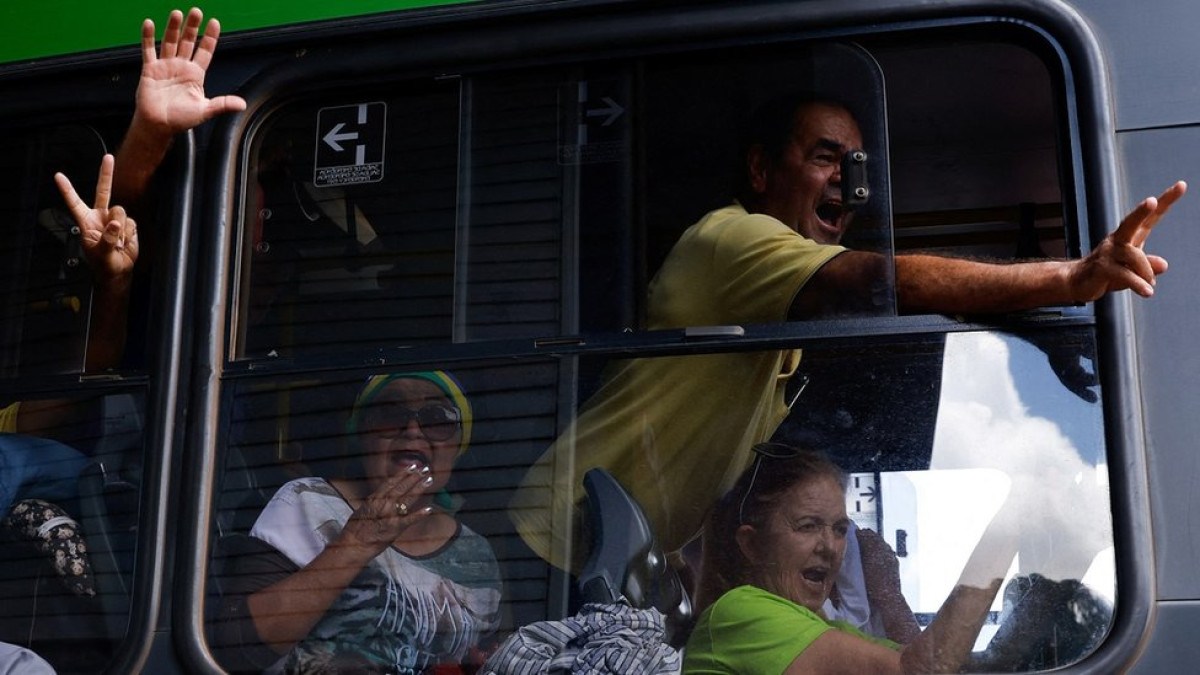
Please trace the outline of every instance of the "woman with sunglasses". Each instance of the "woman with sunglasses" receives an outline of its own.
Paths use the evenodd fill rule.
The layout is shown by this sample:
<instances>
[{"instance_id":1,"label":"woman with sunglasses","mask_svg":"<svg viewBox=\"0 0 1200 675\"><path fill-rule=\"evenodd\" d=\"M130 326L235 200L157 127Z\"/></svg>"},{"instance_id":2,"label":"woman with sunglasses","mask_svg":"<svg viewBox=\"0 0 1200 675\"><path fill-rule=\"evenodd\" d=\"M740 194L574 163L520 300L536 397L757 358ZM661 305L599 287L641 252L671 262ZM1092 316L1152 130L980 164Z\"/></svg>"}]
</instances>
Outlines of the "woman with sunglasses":
<instances>
[{"instance_id":1,"label":"woman with sunglasses","mask_svg":"<svg viewBox=\"0 0 1200 675\"><path fill-rule=\"evenodd\" d=\"M488 543L457 520L444 490L457 457L469 446L472 424L471 407L456 379L441 370L373 376L359 393L346 426L354 450L348 464L358 468L339 478L304 477L285 484L265 508L249 534L274 550L254 555L237 571L255 580L256 589L244 596L244 609L259 645L257 663L285 672L422 672L434 665L466 663L473 648L497 626L501 591L497 564ZM238 613L238 606L226 606L226 615Z\"/></svg>"},{"instance_id":2,"label":"woman with sunglasses","mask_svg":"<svg viewBox=\"0 0 1200 675\"><path fill-rule=\"evenodd\" d=\"M845 507L847 476L821 453L778 444L755 446L756 459L714 508L705 530L704 555L697 605L702 612L686 646L684 674L767 675L817 675L957 672L964 665L1015 551L1015 518L1011 508L1003 508L989 527L958 583L932 623L906 646L866 635L845 622L827 620L822 612L845 554L847 533L851 526ZM909 611L902 602L883 611Z\"/></svg>"}]
</instances>

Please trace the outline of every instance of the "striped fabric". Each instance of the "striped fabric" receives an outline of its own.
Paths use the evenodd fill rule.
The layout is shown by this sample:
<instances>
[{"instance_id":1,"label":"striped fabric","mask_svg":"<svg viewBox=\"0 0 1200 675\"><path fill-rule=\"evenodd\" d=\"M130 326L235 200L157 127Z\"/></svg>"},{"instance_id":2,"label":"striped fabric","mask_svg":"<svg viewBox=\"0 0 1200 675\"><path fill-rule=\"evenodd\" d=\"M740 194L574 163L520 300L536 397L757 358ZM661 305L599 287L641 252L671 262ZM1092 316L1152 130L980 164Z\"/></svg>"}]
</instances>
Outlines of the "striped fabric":
<instances>
[{"instance_id":1,"label":"striped fabric","mask_svg":"<svg viewBox=\"0 0 1200 675\"><path fill-rule=\"evenodd\" d=\"M564 674L663 675L680 673L681 659L679 652L666 643L663 615L655 609L638 610L623 604L602 604L588 603L573 617L558 621L543 621L524 626L506 640L485 664L482 672L486 675L538 675Z\"/></svg>"}]
</instances>

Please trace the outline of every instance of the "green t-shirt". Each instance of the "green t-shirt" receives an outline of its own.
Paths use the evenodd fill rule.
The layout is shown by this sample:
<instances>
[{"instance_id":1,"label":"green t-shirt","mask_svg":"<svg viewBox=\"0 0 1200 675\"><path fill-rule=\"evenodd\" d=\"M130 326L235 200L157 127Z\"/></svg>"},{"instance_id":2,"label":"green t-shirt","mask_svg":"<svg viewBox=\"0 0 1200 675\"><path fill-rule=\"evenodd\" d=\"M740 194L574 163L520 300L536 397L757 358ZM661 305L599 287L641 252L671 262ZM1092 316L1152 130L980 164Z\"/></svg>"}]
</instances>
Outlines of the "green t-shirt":
<instances>
[{"instance_id":1,"label":"green t-shirt","mask_svg":"<svg viewBox=\"0 0 1200 675\"><path fill-rule=\"evenodd\" d=\"M866 635L849 624L839 621L827 621L807 608L753 586L740 586L724 594L701 615L686 645L683 675L777 675L784 672L796 657L827 630L838 630L893 649L900 648L895 642Z\"/></svg>"}]
</instances>

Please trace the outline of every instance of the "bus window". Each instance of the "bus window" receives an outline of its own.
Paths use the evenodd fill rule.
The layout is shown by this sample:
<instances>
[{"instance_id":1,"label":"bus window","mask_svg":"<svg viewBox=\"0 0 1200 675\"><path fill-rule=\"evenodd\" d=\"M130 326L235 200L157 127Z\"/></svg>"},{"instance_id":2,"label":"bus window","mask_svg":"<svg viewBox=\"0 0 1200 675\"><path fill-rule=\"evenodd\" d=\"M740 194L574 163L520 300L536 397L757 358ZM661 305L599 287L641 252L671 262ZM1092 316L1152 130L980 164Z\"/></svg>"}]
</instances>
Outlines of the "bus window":
<instances>
[{"instance_id":1,"label":"bus window","mask_svg":"<svg viewBox=\"0 0 1200 675\"><path fill-rule=\"evenodd\" d=\"M221 664L232 669L298 666L314 655L373 652L337 635L356 592L372 598L397 584L376 574L390 554L371 559L313 615L309 632L289 633L261 614L270 596L362 517L383 525L408 516L409 502L371 500L382 485L352 473L373 462L354 410L374 378L402 373L421 384L399 387L371 442L454 423L467 434L461 392L470 403L470 442L443 476L446 495L429 502L440 518L487 540L487 571L473 588L490 598L473 642L489 650L531 622L561 619L581 609L581 592L571 584L605 540L590 524L584 475L604 467L633 499L671 565L655 567L701 597L705 562L698 551L706 520L767 440L824 451L853 478L848 513L898 554L899 590L924 626L941 605L988 520L1004 502L1045 523L1023 539L972 656L980 667L1020 671L1067 665L1085 657L1108 633L1116 592L1103 420L1095 381L1097 338L1088 307L1051 312L1030 329L1023 315L1002 318L994 330L937 316L900 318L893 271L896 252L922 250L1008 259L1078 251L1072 191L1063 187L1070 125L1055 69L1039 50L999 32L721 47L532 66L465 66L448 76L303 93L300 81L248 127L235 290L234 344L221 385L217 482L208 569L208 640ZM718 270L716 254L679 262L704 214L728 210L794 245L797 229L744 210L768 140L741 132L763 120L785 147L808 132L794 121L814 110L839 123L838 138L815 144L836 154L812 159L832 176L809 210L832 232L801 232L811 240L866 252L869 299L849 322L842 313L792 312L805 283L842 250L805 241L804 261L742 258ZM478 657L423 643L392 667L420 667ZM310 498L337 509L336 526L292 519L287 537L276 526ZM869 633L870 606L830 608ZM404 449L391 468L428 467L430 458ZM778 101L803 102L772 118L753 113ZM945 79L967 70L976 76L953 89ZM1086 504L1086 518L1072 518L1063 503ZM443 373L452 373L455 386L434 391ZM738 273L723 287L712 280L730 269ZM1032 636L1022 651L1013 636Z\"/></svg>"},{"instance_id":2,"label":"bus window","mask_svg":"<svg viewBox=\"0 0 1200 675\"><path fill-rule=\"evenodd\" d=\"M83 199L91 201L101 157L121 133L120 121L95 120L13 132L2 142L4 163L0 170L0 190L10 210L0 251L0 363L0 451L4 472L0 524L3 554L0 558L0 641L30 648L62 673L102 668L114 658L129 619L144 463L145 389L137 374L118 362L83 379L94 278L79 242L80 233L51 177L58 170L68 175Z\"/></svg>"},{"instance_id":3,"label":"bus window","mask_svg":"<svg viewBox=\"0 0 1200 675\"><path fill-rule=\"evenodd\" d=\"M80 248L78 231L51 177L56 170L67 174L87 195L92 191L105 144L98 128L80 124L60 126L35 132L31 138L4 141L6 166L0 169L7 178L3 192L23 225L0 246L0 261L4 262L0 285L3 290L0 352L5 376L70 372L82 370L91 290L91 278Z\"/></svg>"},{"instance_id":4,"label":"bus window","mask_svg":"<svg viewBox=\"0 0 1200 675\"><path fill-rule=\"evenodd\" d=\"M236 352L239 356L292 355L348 348L449 341L451 335L455 254L458 144L458 83L449 80L406 95L380 96L370 91L324 95L288 104L265 120L250 151L242 245L244 262Z\"/></svg>"},{"instance_id":5,"label":"bus window","mask_svg":"<svg viewBox=\"0 0 1200 675\"><path fill-rule=\"evenodd\" d=\"M776 436L781 441L822 447L848 470L864 474L851 494L851 512L862 525L883 532L891 544L904 537L908 553L900 561L913 589L937 586L912 607L925 602L931 616L956 576L930 572L928 558L964 560L973 544L952 531L929 535L951 514L974 512L953 500L971 500L973 486L1003 494L1018 488L1038 524L1018 562L1023 574L1062 580L1086 581L1091 592L1112 604L1114 579L1097 577L1088 571L1102 566L1112 539L1101 409L1094 376L1095 345L1087 330L1049 334L960 333L904 346L807 350L800 370L808 377L806 390ZM950 545L963 547L952 553L932 551ZM860 370L864 376L850 379L840 375ZM1102 634L1107 623L1092 626ZM862 448L879 449L864 455Z\"/></svg>"},{"instance_id":6,"label":"bus window","mask_svg":"<svg viewBox=\"0 0 1200 675\"><path fill-rule=\"evenodd\" d=\"M1070 191L1059 185L1069 168L1061 162L1063 115L1052 68L1030 47L983 38L968 48L933 40L919 44L889 42L870 47L888 81L888 108L897 249L947 252L996 259L1024 259L1078 254L1079 241L1070 236ZM958 67L943 66L951 59ZM1011 103L1018 94L1022 105Z\"/></svg>"}]
</instances>

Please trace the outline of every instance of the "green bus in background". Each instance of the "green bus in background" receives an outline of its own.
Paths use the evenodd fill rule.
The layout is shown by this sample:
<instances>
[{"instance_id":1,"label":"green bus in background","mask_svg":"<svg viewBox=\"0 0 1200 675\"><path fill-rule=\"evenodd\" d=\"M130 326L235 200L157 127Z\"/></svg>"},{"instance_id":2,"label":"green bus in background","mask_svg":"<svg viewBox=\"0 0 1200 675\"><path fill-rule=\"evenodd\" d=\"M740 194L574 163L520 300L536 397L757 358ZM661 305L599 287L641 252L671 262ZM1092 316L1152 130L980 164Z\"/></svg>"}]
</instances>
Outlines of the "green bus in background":
<instances>
[{"instance_id":1,"label":"green bus in background","mask_svg":"<svg viewBox=\"0 0 1200 675\"><path fill-rule=\"evenodd\" d=\"M119 148L132 115L140 71L139 28L150 17L160 38L174 4L164 0L7 2L0 10L0 197L7 210L0 239L0 408L35 401L72 410L71 422L45 434L86 458L76 487L60 506L78 523L95 594L75 592L11 520L0 521L0 643L30 650L60 673L282 672L290 657L263 644L245 613L245 587L297 562L261 556L260 520L275 495L298 480L341 477L362 451L355 401L376 375L419 372L455 406L407 411L409 426L455 428L465 437L438 505L489 548L495 572L472 588L496 604L471 644L436 664L404 653L372 672L474 672L524 625L572 617L596 588L534 553L510 517L514 494L572 482L574 420L628 359L702 364L717 355L798 354L774 441L821 447L850 474L847 514L894 550L900 587L920 626L933 620L1012 481L1037 485L1021 548L975 644L977 663L1012 672L1184 673L1200 660L1200 576L1195 574L1198 416L1191 407L1200 379L1196 335L1200 199L1183 198L1146 244L1172 262L1148 301L1120 293L1091 302L986 317L899 313L890 286L871 315L806 321L777 318L656 329L646 292L675 243L704 214L729 205L745 169L738 133L756 106L797 90L838 101L858 119L864 147L859 166L838 165L862 187L845 245L889 257L912 250L1009 261L1085 255L1141 197L1200 174L1200 88L1192 87L1200 4L1179 1L1063 0L713 0L701 2L618 0L213 0L200 8L223 29L204 89L245 99L246 110L219 116L173 139L137 220L146 253L136 264L124 355L115 367L87 371L93 279L53 176L62 171L90 205L102 156ZM688 636L687 608L696 545L660 555L636 508L607 510L587 528L567 506L598 497L577 485L543 514L565 537L545 557L563 561L629 536L639 546L607 559L629 604L663 611L671 649ZM724 416L680 414L679 427L638 436L649 447L683 429L730 431ZM681 479L646 463L638 467L663 484ZM844 209L844 195L828 197L818 213ZM418 554L420 573L449 574Z\"/></svg>"},{"instance_id":2,"label":"green bus in background","mask_svg":"<svg viewBox=\"0 0 1200 675\"><path fill-rule=\"evenodd\" d=\"M4 43L0 50L0 62L27 62L55 56L77 54L136 44L139 34L136 29L144 18L152 18L158 25L160 36L164 18L173 9L188 10L175 3L153 1L90 2L79 0L65 0L54 4L50 11L44 3L13 2L0 9L0 19L7 28ZM339 18L373 15L463 3L470 0L357 0L353 2L292 2L284 0L241 2L234 0L216 0L201 7L207 16L220 18L225 33L294 25Z\"/></svg>"}]
</instances>

